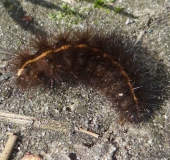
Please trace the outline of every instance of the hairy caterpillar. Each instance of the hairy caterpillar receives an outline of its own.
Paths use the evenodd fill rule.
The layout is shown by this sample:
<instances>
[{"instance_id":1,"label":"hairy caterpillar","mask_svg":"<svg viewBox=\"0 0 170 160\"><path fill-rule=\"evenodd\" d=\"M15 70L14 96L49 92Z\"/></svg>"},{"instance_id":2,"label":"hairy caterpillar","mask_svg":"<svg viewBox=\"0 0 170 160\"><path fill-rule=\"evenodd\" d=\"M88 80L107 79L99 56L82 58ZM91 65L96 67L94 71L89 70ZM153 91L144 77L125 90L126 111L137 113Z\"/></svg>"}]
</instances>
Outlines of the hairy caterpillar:
<instances>
[{"instance_id":1,"label":"hairy caterpillar","mask_svg":"<svg viewBox=\"0 0 170 160\"><path fill-rule=\"evenodd\" d=\"M121 121L138 122L144 121L151 117L155 109L160 107L166 95L167 78L166 73L164 70L163 64L157 62L157 67L155 73L151 74L151 72L155 66L152 56L148 58L142 58L140 55L141 52L148 52L147 49L135 47L129 38L126 39L114 32L110 34L103 34L98 32L93 29L90 28L86 29L70 29L47 35L38 34L35 39L31 39L30 45L16 51L11 60L11 69L14 73L16 84L22 88L27 88L39 85L43 85L52 88L58 85L63 81L65 81L69 83L70 79L77 83L82 83L87 86L96 88L107 96L112 103L112 106L119 114Z\"/></svg>"}]
</instances>

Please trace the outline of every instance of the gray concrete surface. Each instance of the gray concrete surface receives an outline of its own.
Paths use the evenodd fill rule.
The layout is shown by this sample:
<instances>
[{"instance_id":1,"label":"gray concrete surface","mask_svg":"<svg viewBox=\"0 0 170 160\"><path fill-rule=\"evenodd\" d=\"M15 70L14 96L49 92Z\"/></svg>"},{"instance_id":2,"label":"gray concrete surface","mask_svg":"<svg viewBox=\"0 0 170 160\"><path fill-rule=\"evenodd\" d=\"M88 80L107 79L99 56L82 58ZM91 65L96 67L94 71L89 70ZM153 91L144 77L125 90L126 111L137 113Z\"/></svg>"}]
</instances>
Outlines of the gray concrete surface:
<instances>
[{"instance_id":1,"label":"gray concrete surface","mask_svg":"<svg viewBox=\"0 0 170 160\"><path fill-rule=\"evenodd\" d=\"M161 110L157 112L155 117L148 122L136 125L127 123L123 126L117 123L114 111L110 113L109 103L105 98L94 90L81 85L76 87L69 86L64 84L58 89L56 94L39 88L29 90L23 93L18 90L13 84L11 78L8 80L9 73L6 69L10 60L6 58L6 53L1 48L0 55L0 92L0 109L6 111L39 118L51 119L63 121L72 121L75 125L80 126L86 130L89 126L89 121L93 120L96 126L101 125L93 130L102 137L96 139L84 134L72 130L68 133L50 131L15 125L11 123L0 123L0 154L2 151L7 139L7 132L13 131L19 134L19 138L11 156L11 160L19 160L26 152L30 152L41 155L46 159L52 160L57 159L68 159L69 153L76 153L77 159L88 160L95 160L99 159L104 160L108 159L119 160L166 160L170 159L170 110L169 101L166 101ZM99 8L94 8L92 0L74 0L69 3L67 7L63 1L49 0L0 0L0 43L2 48L8 49L15 48L28 42L29 37L34 36L37 30L43 31L47 29L52 31L58 28L61 24L74 26L87 24L92 25L99 25L108 28L110 27L126 34L136 39L142 31L146 31L143 38L143 45L147 47L151 52L157 50L157 58L162 60L166 64L168 69L170 66L170 0L132 0L117 0L114 2L106 1L106 5ZM26 22L21 19L26 15L31 15L33 18L33 22ZM118 6L125 9L120 13L114 13L114 6ZM71 106L75 112L68 112L66 108ZM126 25L128 19L134 22Z\"/></svg>"}]
</instances>

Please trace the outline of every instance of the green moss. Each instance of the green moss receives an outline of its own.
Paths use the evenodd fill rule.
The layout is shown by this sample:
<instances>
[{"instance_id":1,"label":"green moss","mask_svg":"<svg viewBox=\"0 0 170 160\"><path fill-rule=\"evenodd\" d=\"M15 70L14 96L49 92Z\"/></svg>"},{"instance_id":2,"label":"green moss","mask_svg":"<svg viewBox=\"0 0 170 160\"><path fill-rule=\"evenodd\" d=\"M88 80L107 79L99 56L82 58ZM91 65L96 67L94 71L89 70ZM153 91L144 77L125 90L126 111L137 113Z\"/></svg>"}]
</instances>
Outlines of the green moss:
<instances>
[{"instance_id":1,"label":"green moss","mask_svg":"<svg viewBox=\"0 0 170 160\"><path fill-rule=\"evenodd\" d=\"M65 10L67 10L67 4L66 3L62 3L61 8Z\"/></svg>"},{"instance_id":2,"label":"green moss","mask_svg":"<svg viewBox=\"0 0 170 160\"><path fill-rule=\"evenodd\" d=\"M62 3L61 8L66 14L76 14L76 10L72 7L68 6L66 3Z\"/></svg>"},{"instance_id":3,"label":"green moss","mask_svg":"<svg viewBox=\"0 0 170 160\"><path fill-rule=\"evenodd\" d=\"M103 6L104 4L104 0L95 0L94 5L94 7L99 8Z\"/></svg>"},{"instance_id":4,"label":"green moss","mask_svg":"<svg viewBox=\"0 0 170 160\"><path fill-rule=\"evenodd\" d=\"M123 11L124 9L125 8L117 7L118 6L114 7L114 11L115 13L119 13Z\"/></svg>"},{"instance_id":5,"label":"green moss","mask_svg":"<svg viewBox=\"0 0 170 160\"><path fill-rule=\"evenodd\" d=\"M75 8L71 7L67 4L66 3L62 3L60 8L62 9L59 11L55 11L49 14L49 18L55 21L63 19L61 20L64 20L66 22L70 22L74 24L75 24L79 23L77 22L81 20L81 16L80 15L76 10Z\"/></svg>"}]
</instances>

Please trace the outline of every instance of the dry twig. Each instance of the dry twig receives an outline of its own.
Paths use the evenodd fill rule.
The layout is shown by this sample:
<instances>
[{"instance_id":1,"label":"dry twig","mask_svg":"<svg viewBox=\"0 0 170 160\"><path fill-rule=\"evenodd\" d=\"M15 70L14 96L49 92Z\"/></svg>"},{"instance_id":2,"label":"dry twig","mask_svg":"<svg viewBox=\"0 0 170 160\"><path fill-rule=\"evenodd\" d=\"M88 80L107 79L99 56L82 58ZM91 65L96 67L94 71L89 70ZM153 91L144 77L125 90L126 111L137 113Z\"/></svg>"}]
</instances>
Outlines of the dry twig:
<instances>
[{"instance_id":1,"label":"dry twig","mask_svg":"<svg viewBox=\"0 0 170 160\"><path fill-rule=\"evenodd\" d=\"M9 138L6 144L5 148L2 153L0 160L8 160L9 157L11 153L17 139L17 136L12 133L10 133Z\"/></svg>"},{"instance_id":2,"label":"dry twig","mask_svg":"<svg viewBox=\"0 0 170 160\"><path fill-rule=\"evenodd\" d=\"M99 136L99 135L89 131L85 130L81 128L77 128L79 129L77 131L87 134L96 138L100 137Z\"/></svg>"},{"instance_id":3,"label":"dry twig","mask_svg":"<svg viewBox=\"0 0 170 160\"><path fill-rule=\"evenodd\" d=\"M0 111L0 121L2 122L13 123L19 126L22 125L20 126L25 126L29 127L27 126L34 127L44 129L53 130L51 131L56 131L69 132L70 130L70 126L72 125L68 122L63 122L52 120L39 119L32 117L16 114L11 113L2 111L1 109Z\"/></svg>"}]
</instances>

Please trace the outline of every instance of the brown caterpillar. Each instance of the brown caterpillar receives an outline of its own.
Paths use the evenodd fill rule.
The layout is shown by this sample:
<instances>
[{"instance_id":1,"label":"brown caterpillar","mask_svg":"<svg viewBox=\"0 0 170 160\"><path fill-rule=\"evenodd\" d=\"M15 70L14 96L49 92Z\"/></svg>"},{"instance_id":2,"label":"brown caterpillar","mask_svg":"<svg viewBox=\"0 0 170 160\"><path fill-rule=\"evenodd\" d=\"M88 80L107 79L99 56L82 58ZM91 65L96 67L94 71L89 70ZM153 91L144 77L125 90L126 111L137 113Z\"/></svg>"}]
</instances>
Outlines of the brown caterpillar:
<instances>
[{"instance_id":1,"label":"brown caterpillar","mask_svg":"<svg viewBox=\"0 0 170 160\"><path fill-rule=\"evenodd\" d=\"M78 83L82 83L88 86L96 88L106 95L112 102L112 107L118 111L121 121L138 122L144 121L151 117L155 109L159 108L165 99L167 82L167 78L163 65L158 63L157 66L156 73L150 74L155 64L151 57L142 59L139 55L143 52L149 52L144 48L135 47L130 40L116 34L117 33L105 34L95 32L95 29L86 29L83 31L80 29L69 29L66 31L62 31L48 35L43 35L39 34L36 38L31 39L31 45L18 50L14 55L11 61L11 70L14 72L16 80L16 84L22 88L27 88L39 85L43 85L52 88L58 85L63 81L65 81L69 83L70 79ZM32 52L30 48L33 48L37 51Z\"/></svg>"}]
</instances>

